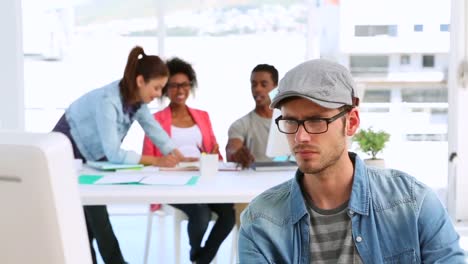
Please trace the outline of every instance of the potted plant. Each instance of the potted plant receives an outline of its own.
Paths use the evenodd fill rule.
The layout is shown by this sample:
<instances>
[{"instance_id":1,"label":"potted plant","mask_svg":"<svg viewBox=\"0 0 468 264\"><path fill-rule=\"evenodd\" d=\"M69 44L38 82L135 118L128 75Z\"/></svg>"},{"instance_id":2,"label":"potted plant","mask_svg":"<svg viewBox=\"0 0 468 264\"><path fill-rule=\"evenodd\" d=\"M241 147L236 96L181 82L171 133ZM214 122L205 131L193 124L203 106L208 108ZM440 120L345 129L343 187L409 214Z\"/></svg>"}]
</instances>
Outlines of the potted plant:
<instances>
[{"instance_id":1,"label":"potted plant","mask_svg":"<svg viewBox=\"0 0 468 264\"><path fill-rule=\"evenodd\" d=\"M357 133L353 137L353 141L357 142L361 150L367 154L371 156L371 158L364 161L368 165L380 167L385 167L384 160L377 158L377 154L381 152L385 147L386 142L388 142L390 138L390 134L389 134L382 130L378 131L374 131L371 126L367 129L362 129Z\"/></svg>"}]
</instances>

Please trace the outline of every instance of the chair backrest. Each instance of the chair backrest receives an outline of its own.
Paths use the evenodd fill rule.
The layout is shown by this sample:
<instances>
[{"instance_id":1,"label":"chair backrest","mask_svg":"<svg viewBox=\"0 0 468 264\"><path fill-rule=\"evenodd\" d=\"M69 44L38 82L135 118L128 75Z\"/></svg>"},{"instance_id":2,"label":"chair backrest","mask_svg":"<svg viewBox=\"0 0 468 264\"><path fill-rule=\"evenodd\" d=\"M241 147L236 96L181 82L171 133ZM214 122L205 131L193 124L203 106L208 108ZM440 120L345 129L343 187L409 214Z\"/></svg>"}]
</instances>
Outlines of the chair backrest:
<instances>
[{"instance_id":1,"label":"chair backrest","mask_svg":"<svg viewBox=\"0 0 468 264\"><path fill-rule=\"evenodd\" d=\"M74 264L91 263L91 259L83 212L79 196L77 176L73 164L72 149L69 140L60 133L41 134L1 131L0 137L0 263Z\"/></svg>"}]
</instances>

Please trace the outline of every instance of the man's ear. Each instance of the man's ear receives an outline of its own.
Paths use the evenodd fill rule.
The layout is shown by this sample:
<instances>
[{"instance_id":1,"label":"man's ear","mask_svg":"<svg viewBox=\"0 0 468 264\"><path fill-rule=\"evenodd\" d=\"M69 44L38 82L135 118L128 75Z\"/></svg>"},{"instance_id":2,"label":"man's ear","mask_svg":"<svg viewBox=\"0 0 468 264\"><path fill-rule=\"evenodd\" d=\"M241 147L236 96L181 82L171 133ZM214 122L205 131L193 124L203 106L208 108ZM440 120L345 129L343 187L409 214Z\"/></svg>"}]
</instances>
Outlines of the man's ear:
<instances>
[{"instance_id":1,"label":"man's ear","mask_svg":"<svg viewBox=\"0 0 468 264\"><path fill-rule=\"evenodd\" d=\"M359 111L358 110L356 107L353 107L348 114L347 122L346 135L348 136L352 136L355 134L359 127L360 123Z\"/></svg>"}]
</instances>

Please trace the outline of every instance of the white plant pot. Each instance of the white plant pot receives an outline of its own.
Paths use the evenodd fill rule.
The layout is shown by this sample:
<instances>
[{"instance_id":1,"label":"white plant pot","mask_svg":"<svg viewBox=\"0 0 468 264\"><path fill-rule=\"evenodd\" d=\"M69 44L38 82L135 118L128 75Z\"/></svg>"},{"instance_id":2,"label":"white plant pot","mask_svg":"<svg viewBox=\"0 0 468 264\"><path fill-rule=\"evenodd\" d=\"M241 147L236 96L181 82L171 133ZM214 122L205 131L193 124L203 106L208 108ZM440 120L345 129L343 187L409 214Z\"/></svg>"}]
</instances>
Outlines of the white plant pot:
<instances>
[{"instance_id":1,"label":"white plant pot","mask_svg":"<svg viewBox=\"0 0 468 264\"><path fill-rule=\"evenodd\" d=\"M365 159L364 162L366 165L375 167L384 168L385 168L385 163L384 159Z\"/></svg>"}]
</instances>

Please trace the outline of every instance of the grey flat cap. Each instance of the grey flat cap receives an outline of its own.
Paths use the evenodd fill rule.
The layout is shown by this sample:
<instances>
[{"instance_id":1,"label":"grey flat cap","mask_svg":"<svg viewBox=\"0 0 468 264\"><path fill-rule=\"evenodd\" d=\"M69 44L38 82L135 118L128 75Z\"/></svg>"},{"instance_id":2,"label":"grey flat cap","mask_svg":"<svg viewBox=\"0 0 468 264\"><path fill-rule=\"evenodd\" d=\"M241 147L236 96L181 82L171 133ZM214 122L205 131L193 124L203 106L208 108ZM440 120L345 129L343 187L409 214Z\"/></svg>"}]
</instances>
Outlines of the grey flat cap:
<instances>
[{"instance_id":1,"label":"grey flat cap","mask_svg":"<svg viewBox=\"0 0 468 264\"><path fill-rule=\"evenodd\" d=\"M285 75L281 80L279 84L278 92L272 101L270 108L280 108L282 100L291 97L300 97L308 99L318 104L323 107L331 109L335 109L345 105L356 106L360 103L357 97L356 87L350 72L343 66L337 63L322 59L315 59L300 64L289 71Z\"/></svg>"}]
</instances>

